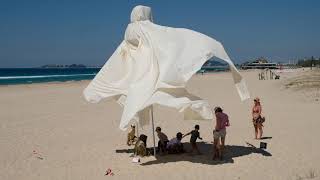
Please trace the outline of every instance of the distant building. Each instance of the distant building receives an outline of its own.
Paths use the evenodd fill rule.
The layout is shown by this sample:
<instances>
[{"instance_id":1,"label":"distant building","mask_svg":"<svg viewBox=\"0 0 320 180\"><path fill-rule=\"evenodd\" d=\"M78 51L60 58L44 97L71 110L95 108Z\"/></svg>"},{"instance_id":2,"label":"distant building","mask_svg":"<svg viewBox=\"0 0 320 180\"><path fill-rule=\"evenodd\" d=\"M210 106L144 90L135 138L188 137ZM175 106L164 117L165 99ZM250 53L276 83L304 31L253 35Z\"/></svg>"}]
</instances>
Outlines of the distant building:
<instances>
[{"instance_id":1,"label":"distant building","mask_svg":"<svg viewBox=\"0 0 320 180\"><path fill-rule=\"evenodd\" d=\"M247 62L241 65L241 69L279 69L279 65L276 63L272 63L268 62L266 58L260 57L262 58L259 58L251 62Z\"/></svg>"}]
</instances>

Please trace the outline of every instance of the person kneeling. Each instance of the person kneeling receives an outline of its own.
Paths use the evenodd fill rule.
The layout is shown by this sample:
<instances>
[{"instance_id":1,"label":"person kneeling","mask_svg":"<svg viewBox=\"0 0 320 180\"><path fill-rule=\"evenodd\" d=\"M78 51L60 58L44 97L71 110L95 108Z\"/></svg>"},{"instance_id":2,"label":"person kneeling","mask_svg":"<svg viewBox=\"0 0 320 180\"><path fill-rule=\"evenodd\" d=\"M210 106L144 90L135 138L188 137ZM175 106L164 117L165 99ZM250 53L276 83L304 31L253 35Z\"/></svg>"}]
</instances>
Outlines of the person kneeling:
<instances>
[{"instance_id":1,"label":"person kneeling","mask_svg":"<svg viewBox=\"0 0 320 180\"><path fill-rule=\"evenodd\" d=\"M184 151L183 144L181 143L182 137L183 136L181 132L178 132L176 135L176 137L170 140L167 144L167 149L169 154L174 154L183 153Z\"/></svg>"}]
</instances>

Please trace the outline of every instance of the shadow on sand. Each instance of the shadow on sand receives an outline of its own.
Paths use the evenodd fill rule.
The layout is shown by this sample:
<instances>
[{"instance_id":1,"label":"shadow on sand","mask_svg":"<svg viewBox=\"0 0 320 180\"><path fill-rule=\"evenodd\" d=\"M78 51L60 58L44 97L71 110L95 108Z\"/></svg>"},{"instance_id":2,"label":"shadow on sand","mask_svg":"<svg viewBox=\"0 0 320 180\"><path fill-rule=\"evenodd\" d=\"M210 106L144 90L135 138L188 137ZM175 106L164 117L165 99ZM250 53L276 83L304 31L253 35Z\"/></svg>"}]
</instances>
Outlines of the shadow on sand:
<instances>
[{"instance_id":1,"label":"shadow on sand","mask_svg":"<svg viewBox=\"0 0 320 180\"><path fill-rule=\"evenodd\" d=\"M268 139L272 139L272 137L262 137L259 139L263 140Z\"/></svg>"},{"instance_id":2,"label":"shadow on sand","mask_svg":"<svg viewBox=\"0 0 320 180\"><path fill-rule=\"evenodd\" d=\"M208 144L204 142L199 142L197 144L202 155L193 155L192 157L190 153L176 154L170 154L161 156L159 155L156 156L156 160L143 163L140 164L144 166L149 165L166 163L184 161L188 161L194 163L199 163L213 165L229 163L234 163L234 158L247 155L254 153L263 155L264 156L273 156L270 153L262 149L252 146L246 147L248 146L228 145L225 146L225 152L223 160L219 161L215 160L217 161L212 160L212 144ZM131 149L125 149L121 150L116 150L117 153L131 153L134 151ZM187 151L191 151L191 147L190 143L184 143L184 146Z\"/></svg>"}]
</instances>

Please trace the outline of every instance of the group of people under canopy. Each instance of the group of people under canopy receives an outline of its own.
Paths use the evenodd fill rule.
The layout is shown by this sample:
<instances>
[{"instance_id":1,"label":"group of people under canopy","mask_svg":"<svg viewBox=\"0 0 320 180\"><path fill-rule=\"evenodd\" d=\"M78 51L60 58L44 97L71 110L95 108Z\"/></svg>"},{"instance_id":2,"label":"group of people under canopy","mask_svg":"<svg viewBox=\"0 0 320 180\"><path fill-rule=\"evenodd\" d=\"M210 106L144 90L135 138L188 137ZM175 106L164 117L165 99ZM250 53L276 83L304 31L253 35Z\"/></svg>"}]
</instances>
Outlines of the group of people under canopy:
<instances>
[{"instance_id":1,"label":"group of people under canopy","mask_svg":"<svg viewBox=\"0 0 320 180\"><path fill-rule=\"evenodd\" d=\"M96 76L84 90L84 96L87 101L92 102L98 102L102 99L114 99L123 107L123 111L120 123L120 129L125 130L132 124L138 123L141 127L150 121L150 112L153 104L157 104L177 109L180 112L184 113L184 119L201 120L213 119L213 114L208 102L200 98L189 93L185 88L187 82L202 66L205 62L213 57L218 58L228 63L230 68L235 85L241 100L245 100L249 98L249 94L244 80L239 72L225 51L221 43L210 37L195 31L183 28L175 28L158 25L153 22L153 18L150 7L140 5L133 8L131 15L131 21L128 25L125 32L124 39Z\"/></svg>"},{"instance_id":2,"label":"group of people under canopy","mask_svg":"<svg viewBox=\"0 0 320 180\"><path fill-rule=\"evenodd\" d=\"M192 147L192 151L190 152L193 156L196 152L196 154L201 155L199 148L196 143L198 139L203 140L200 136L200 126L196 124L193 130L185 134L178 132L175 137L169 140L167 135L162 131L161 127L157 127L155 131L156 131L158 139L159 139L157 148L157 152L161 155L168 154L177 154L186 152L183 143L181 142L184 137L190 135L190 143ZM213 131L214 142L213 145L213 159L222 159L225 142L226 134L226 127L230 126L228 115L224 113L220 107L217 107L214 109L216 118L216 124ZM128 134L127 145L134 145L134 151L135 155L141 156L145 156L150 154L153 152L147 150L147 135L142 134L138 137L135 136L136 128L134 125L131 125L131 130Z\"/></svg>"},{"instance_id":3,"label":"group of people under canopy","mask_svg":"<svg viewBox=\"0 0 320 180\"><path fill-rule=\"evenodd\" d=\"M169 140L167 135L162 131L161 127L157 127L155 131L159 140L158 142L157 151L160 155L169 154L177 154L186 152L183 143L181 142L184 137L190 135L190 143L192 147L191 153L192 155L195 153L199 155L202 154L199 149L197 145L197 139L203 140L200 136L200 126L196 124L193 130L185 134L178 132L175 137ZM214 110L216 122L213 131L213 155L212 159L214 160L218 159L222 161L225 147L226 134L227 134L226 128L231 125L227 114L223 112L222 107L215 107ZM142 134L137 138L135 135L136 131L136 127L133 125L131 125L131 130L128 134L127 145L135 145L134 151L135 155L144 156L152 153L152 151L147 152L147 135ZM262 114L262 109L261 105L260 98L256 97L253 104L252 111L252 121L255 133L255 139L261 139L263 134L263 123L265 122L265 118Z\"/></svg>"}]
</instances>

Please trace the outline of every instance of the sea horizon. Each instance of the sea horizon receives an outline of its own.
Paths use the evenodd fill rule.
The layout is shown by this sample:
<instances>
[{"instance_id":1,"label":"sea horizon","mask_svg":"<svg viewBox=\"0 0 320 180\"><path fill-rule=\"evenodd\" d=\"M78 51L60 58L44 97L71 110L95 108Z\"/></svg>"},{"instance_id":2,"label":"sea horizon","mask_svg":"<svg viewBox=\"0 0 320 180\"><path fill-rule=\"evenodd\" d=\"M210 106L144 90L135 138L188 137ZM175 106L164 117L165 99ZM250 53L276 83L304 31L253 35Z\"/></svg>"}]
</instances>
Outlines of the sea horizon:
<instances>
[{"instance_id":1,"label":"sea horizon","mask_svg":"<svg viewBox=\"0 0 320 180\"><path fill-rule=\"evenodd\" d=\"M77 81L84 80L88 80L93 79L96 74L98 73L101 68L64 68L45 68L38 67L34 68L0 68L0 85L5 85L26 84L39 83L56 82Z\"/></svg>"},{"instance_id":2,"label":"sea horizon","mask_svg":"<svg viewBox=\"0 0 320 180\"><path fill-rule=\"evenodd\" d=\"M0 85L5 85L28 84L38 83L57 82L75 81L88 80L92 80L95 76L100 70L101 68L88 67L82 68L70 68L66 67L52 68L48 68L36 67L34 68L0 68ZM227 71L229 66L224 67L220 66L218 67L205 67L201 69L207 72L214 72Z\"/></svg>"}]
</instances>

